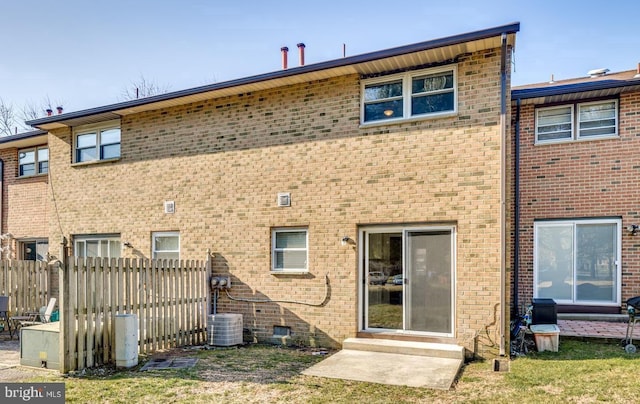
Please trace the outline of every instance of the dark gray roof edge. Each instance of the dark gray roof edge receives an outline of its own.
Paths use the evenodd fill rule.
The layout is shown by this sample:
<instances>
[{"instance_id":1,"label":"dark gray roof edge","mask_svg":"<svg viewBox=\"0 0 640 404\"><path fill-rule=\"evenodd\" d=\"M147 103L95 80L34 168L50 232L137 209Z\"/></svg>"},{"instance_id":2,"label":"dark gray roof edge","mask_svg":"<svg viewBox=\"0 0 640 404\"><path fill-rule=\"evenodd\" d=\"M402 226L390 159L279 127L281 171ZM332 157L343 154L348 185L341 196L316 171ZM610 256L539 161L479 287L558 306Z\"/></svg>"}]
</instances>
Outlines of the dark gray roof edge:
<instances>
[{"instance_id":1,"label":"dark gray roof edge","mask_svg":"<svg viewBox=\"0 0 640 404\"><path fill-rule=\"evenodd\" d=\"M591 91L610 89L614 88L640 85L640 80L634 79L632 80L608 80L592 82L578 83L555 86L551 87L516 89L511 91L511 99L514 100L520 99L521 100L533 98L561 95Z\"/></svg>"},{"instance_id":2,"label":"dark gray roof edge","mask_svg":"<svg viewBox=\"0 0 640 404\"><path fill-rule=\"evenodd\" d=\"M34 130L32 131L26 132L13 135L5 136L0 137L0 144L7 143L14 141L22 140L43 135L47 134L47 131L41 130Z\"/></svg>"},{"instance_id":3,"label":"dark gray roof edge","mask_svg":"<svg viewBox=\"0 0 640 404\"><path fill-rule=\"evenodd\" d=\"M129 108L206 92L282 78L334 68L346 66L426 50L494 37L503 33L512 34L520 31L520 22L515 22L510 24L495 27L417 43L333 60L262 74L227 81L153 96L140 99L133 100L47 117L27 121L26 124L33 126L51 123Z\"/></svg>"}]
</instances>

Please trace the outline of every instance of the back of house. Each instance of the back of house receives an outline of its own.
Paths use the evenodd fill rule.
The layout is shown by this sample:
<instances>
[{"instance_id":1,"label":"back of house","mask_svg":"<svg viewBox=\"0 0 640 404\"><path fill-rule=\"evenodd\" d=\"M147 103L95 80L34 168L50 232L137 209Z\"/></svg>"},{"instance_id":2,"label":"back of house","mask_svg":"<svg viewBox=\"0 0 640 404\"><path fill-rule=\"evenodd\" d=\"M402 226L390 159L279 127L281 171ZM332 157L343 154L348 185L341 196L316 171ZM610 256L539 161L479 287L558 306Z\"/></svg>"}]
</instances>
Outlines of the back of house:
<instances>
[{"instance_id":1,"label":"back of house","mask_svg":"<svg viewBox=\"0 0 640 404\"><path fill-rule=\"evenodd\" d=\"M407 339L458 344L483 357L502 353L508 312L504 202L506 193L505 155L510 121L509 109L510 57L519 27L517 23L310 65L291 67L270 73L35 120L28 123L47 132L53 203L49 203L49 241L56 246L67 238L73 256L154 259L203 259L211 250L214 273L231 275L231 288L216 300L217 312L243 314L243 326L253 340L263 341L285 335L294 343L339 346L346 338L360 336Z\"/></svg>"}]
</instances>

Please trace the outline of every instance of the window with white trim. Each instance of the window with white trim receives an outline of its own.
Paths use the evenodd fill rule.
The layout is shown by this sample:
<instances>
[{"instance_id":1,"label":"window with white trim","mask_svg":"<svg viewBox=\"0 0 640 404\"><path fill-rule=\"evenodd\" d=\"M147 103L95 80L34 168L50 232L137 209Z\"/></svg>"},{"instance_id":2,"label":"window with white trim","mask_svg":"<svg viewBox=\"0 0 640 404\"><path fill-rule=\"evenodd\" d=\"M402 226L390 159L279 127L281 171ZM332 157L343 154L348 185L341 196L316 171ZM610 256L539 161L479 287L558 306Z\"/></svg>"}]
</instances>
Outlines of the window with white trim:
<instances>
[{"instance_id":1,"label":"window with white trim","mask_svg":"<svg viewBox=\"0 0 640 404\"><path fill-rule=\"evenodd\" d=\"M620 265L621 255L621 219L586 219L584 220L568 220L536 221L534 227L534 297L551 298L561 304L602 305L619 305L621 293L620 283L621 279Z\"/></svg>"},{"instance_id":2,"label":"window with white trim","mask_svg":"<svg viewBox=\"0 0 640 404\"><path fill-rule=\"evenodd\" d=\"M27 149L22 149L18 151L19 167L18 177L23 177L49 173L48 172L49 164L49 151L48 147L45 146L39 147Z\"/></svg>"},{"instance_id":3,"label":"window with white trim","mask_svg":"<svg viewBox=\"0 0 640 404\"><path fill-rule=\"evenodd\" d=\"M549 107L537 108L536 113L536 143L549 143L567 141L618 137L618 100L606 100Z\"/></svg>"},{"instance_id":4,"label":"window with white trim","mask_svg":"<svg viewBox=\"0 0 640 404\"><path fill-rule=\"evenodd\" d=\"M180 237L179 232L154 232L152 235L152 255L153 259L161 259L180 260Z\"/></svg>"},{"instance_id":5,"label":"window with white trim","mask_svg":"<svg viewBox=\"0 0 640 404\"><path fill-rule=\"evenodd\" d=\"M272 230L272 272L308 272L308 229L304 228L281 228Z\"/></svg>"},{"instance_id":6,"label":"window with white trim","mask_svg":"<svg viewBox=\"0 0 640 404\"><path fill-rule=\"evenodd\" d=\"M447 66L442 67L391 75L362 81L362 105L361 109L362 123L369 123L426 117L434 117L451 114L457 112L457 71L455 67Z\"/></svg>"},{"instance_id":7,"label":"window with white trim","mask_svg":"<svg viewBox=\"0 0 640 404\"><path fill-rule=\"evenodd\" d=\"M120 236L107 234L108 235L80 235L74 236L74 252L76 257L91 258L121 258L121 245Z\"/></svg>"},{"instance_id":8,"label":"window with white trim","mask_svg":"<svg viewBox=\"0 0 640 404\"><path fill-rule=\"evenodd\" d=\"M121 137L120 121L110 121L96 125L88 125L76 128L74 132L75 133L74 140L74 162L77 163L95 161L116 159L120 157Z\"/></svg>"}]
</instances>

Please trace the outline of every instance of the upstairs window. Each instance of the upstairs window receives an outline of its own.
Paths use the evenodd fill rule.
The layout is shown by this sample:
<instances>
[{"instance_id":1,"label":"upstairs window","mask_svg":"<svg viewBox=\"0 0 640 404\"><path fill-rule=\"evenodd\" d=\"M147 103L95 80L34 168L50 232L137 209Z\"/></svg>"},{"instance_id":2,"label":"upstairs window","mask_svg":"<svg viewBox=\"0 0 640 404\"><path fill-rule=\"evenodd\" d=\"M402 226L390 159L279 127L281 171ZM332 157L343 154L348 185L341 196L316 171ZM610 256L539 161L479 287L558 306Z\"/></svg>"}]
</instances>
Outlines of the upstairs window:
<instances>
[{"instance_id":1,"label":"upstairs window","mask_svg":"<svg viewBox=\"0 0 640 404\"><path fill-rule=\"evenodd\" d=\"M536 109L536 143L547 143L567 141L618 137L618 100L607 100L542 108Z\"/></svg>"},{"instance_id":2,"label":"upstairs window","mask_svg":"<svg viewBox=\"0 0 640 404\"><path fill-rule=\"evenodd\" d=\"M451 114L457 112L456 68L447 67L445 68L430 69L387 76L363 81L362 88L362 123L404 120L412 118L432 117Z\"/></svg>"},{"instance_id":3,"label":"upstairs window","mask_svg":"<svg viewBox=\"0 0 640 404\"><path fill-rule=\"evenodd\" d=\"M18 176L22 177L48 173L49 161L49 151L47 147L40 147L36 148L19 150L18 154L19 160L19 169Z\"/></svg>"},{"instance_id":4,"label":"upstairs window","mask_svg":"<svg viewBox=\"0 0 640 404\"><path fill-rule=\"evenodd\" d=\"M75 162L78 163L94 161L116 159L120 157L121 133L118 121L114 121L105 124L82 127L76 130L75 143Z\"/></svg>"}]
</instances>

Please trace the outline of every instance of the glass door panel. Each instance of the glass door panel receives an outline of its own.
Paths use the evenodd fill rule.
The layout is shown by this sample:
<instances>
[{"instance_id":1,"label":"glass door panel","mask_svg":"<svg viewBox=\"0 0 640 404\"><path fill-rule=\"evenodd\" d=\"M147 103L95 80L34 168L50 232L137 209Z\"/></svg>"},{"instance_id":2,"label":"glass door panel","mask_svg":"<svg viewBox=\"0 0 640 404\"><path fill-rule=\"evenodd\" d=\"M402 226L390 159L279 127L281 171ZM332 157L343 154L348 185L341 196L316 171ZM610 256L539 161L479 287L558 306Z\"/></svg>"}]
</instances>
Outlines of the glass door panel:
<instances>
[{"instance_id":1,"label":"glass door panel","mask_svg":"<svg viewBox=\"0 0 640 404\"><path fill-rule=\"evenodd\" d=\"M616 302L616 253L617 249L616 242L617 229L616 224L610 223L608 224L581 224L576 226L577 249L576 268L576 301L589 302Z\"/></svg>"},{"instance_id":2,"label":"glass door panel","mask_svg":"<svg viewBox=\"0 0 640 404\"><path fill-rule=\"evenodd\" d=\"M452 288L451 231L407 231L406 236L407 252L406 267L407 289L406 326L407 330L448 334L452 332Z\"/></svg>"},{"instance_id":3,"label":"glass door panel","mask_svg":"<svg viewBox=\"0 0 640 404\"><path fill-rule=\"evenodd\" d=\"M367 328L398 329L403 329L403 284L395 284L393 280L396 275L402 276L402 233L367 233L367 246L365 268L367 297Z\"/></svg>"}]
</instances>

